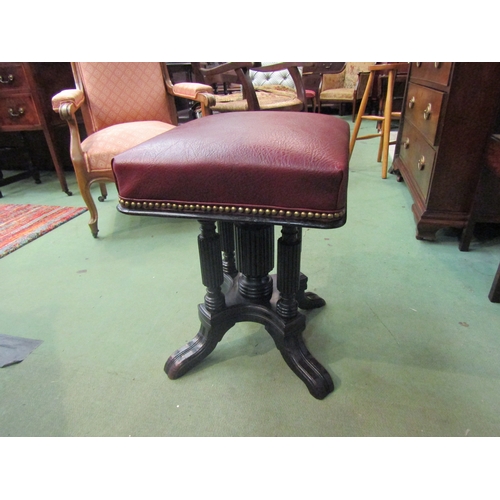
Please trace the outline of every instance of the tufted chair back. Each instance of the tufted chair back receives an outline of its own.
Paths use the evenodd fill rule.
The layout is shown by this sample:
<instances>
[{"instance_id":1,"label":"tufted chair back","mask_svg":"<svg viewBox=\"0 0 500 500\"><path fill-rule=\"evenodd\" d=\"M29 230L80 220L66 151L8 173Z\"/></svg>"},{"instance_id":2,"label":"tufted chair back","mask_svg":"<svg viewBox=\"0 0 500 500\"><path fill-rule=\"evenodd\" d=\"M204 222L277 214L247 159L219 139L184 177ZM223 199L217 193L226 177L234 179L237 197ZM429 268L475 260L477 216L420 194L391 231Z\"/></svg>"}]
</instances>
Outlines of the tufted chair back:
<instances>
[{"instance_id":1,"label":"tufted chair back","mask_svg":"<svg viewBox=\"0 0 500 500\"><path fill-rule=\"evenodd\" d=\"M290 73L287 69L280 70L267 72L249 71L249 75L254 87L261 87L269 85L280 86L287 87L295 90L295 85ZM272 62L263 62L262 65L264 66L274 64L276 64ZM299 68L300 73L302 68Z\"/></svg>"},{"instance_id":2,"label":"tufted chair back","mask_svg":"<svg viewBox=\"0 0 500 500\"><path fill-rule=\"evenodd\" d=\"M128 63L76 62L72 64L76 86L85 92L85 101L82 109L87 135L116 124L152 120L172 124L176 124L176 119L172 113L175 108L172 96L168 94L165 85L161 66L158 62L146 63Z\"/></svg>"}]
</instances>

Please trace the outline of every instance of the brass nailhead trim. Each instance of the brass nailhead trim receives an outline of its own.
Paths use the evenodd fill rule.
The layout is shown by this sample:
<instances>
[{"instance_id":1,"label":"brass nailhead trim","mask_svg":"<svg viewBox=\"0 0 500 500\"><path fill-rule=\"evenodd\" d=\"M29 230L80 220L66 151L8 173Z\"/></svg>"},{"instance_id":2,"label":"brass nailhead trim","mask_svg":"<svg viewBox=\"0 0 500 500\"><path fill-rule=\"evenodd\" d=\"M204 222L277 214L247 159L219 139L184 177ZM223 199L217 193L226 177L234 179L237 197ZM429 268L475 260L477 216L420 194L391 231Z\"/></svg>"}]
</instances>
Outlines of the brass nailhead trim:
<instances>
[{"instance_id":1,"label":"brass nailhead trim","mask_svg":"<svg viewBox=\"0 0 500 500\"><path fill-rule=\"evenodd\" d=\"M339 219L345 215L345 210L332 213L304 211L303 212L295 211L289 211L266 208L252 208L246 207L207 205L179 204L167 202L137 202L119 199L119 203L125 208L151 210L185 211L202 212L212 212L247 214L262 216L276 216L299 219L329 219L327 220Z\"/></svg>"}]
</instances>

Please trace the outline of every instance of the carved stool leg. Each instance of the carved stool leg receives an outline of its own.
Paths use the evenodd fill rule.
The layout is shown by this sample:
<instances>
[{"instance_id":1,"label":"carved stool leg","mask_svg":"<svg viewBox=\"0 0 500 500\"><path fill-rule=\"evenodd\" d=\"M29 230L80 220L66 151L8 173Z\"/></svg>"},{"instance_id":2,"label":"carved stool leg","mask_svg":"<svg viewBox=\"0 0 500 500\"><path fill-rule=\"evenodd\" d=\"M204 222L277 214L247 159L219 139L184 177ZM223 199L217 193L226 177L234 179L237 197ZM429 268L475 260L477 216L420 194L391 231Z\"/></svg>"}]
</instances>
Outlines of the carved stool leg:
<instances>
[{"instance_id":1,"label":"carved stool leg","mask_svg":"<svg viewBox=\"0 0 500 500\"><path fill-rule=\"evenodd\" d=\"M179 378L211 353L224 334L234 323L228 325L224 331L212 329L210 320L213 314L225 309L225 298L221 290L224 279L223 272L220 238L215 229L215 223L201 221L201 233L198 238L202 282L207 287L204 302L199 308L200 318L202 323L197 336L182 348L173 353L169 358L165 366L165 371L171 379Z\"/></svg>"},{"instance_id":2,"label":"carved stool leg","mask_svg":"<svg viewBox=\"0 0 500 500\"><path fill-rule=\"evenodd\" d=\"M295 326L291 328L284 327L282 339L273 335L276 344L285 361L294 372L306 385L310 393L318 399L322 399L334 389L333 382L327 371L308 351L302 338L302 333L305 328L305 321L299 323L295 320L303 316L298 310L298 303L296 299L301 283L300 263L301 243L301 229L290 226L282 226L282 236L278 242L278 266L277 287L280 292L280 297L277 302L276 309L278 315Z\"/></svg>"},{"instance_id":3,"label":"carved stool leg","mask_svg":"<svg viewBox=\"0 0 500 500\"><path fill-rule=\"evenodd\" d=\"M306 385L310 393L317 399L322 399L333 390L333 383L328 373L308 351L301 336L305 328L305 316L298 312L298 297L310 307L310 301L304 292L307 285L307 278L300 272L301 228L284 226L278 244L277 293L274 288L273 280L269 273L274 265L274 225L243 223L234 225L234 246L230 239L225 240L215 230L215 224L211 222L201 222L201 233L198 239L199 246L202 281L207 288L204 303L199 305L200 329L195 338L170 356L165 366L166 374L172 379L180 377L208 356L227 331L238 322L249 321L262 324L271 335L284 360L294 372ZM221 289L226 269L222 260L222 248L228 256L234 247L235 269L241 270L234 278L230 290L224 295ZM219 224L219 232L228 234L232 230Z\"/></svg>"}]
</instances>

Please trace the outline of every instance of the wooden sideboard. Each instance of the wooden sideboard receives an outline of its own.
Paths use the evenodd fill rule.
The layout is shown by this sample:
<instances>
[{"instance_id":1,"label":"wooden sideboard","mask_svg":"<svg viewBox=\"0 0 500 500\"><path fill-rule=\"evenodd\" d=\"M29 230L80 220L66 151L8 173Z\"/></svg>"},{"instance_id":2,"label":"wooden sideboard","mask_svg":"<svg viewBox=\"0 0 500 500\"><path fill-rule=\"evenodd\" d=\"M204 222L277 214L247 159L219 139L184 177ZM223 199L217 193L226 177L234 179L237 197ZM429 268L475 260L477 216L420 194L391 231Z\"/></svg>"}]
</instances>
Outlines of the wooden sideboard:
<instances>
[{"instance_id":1,"label":"wooden sideboard","mask_svg":"<svg viewBox=\"0 0 500 500\"><path fill-rule=\"evenodd\" d=\"M409 189L414 202L412 208L416 224L416 239L435 240L437 231L444 227L464 228L469 217L481 171L483 153L500 109L500 63L411 63L402 113L402 124L399 131L392 170L403 178ZM483 200L485 206L499 206L500 192L490 192L491 200ZM492 222L500 222L500 210L497 219L489 217Z\"/></svg>"},{"instance_id":2,"label":"wooden sideboard","mask_svg":"<svg viewBox=\"0 0 500 500\"><path fill-rule=\"evenodd\" d=\"M61 90L74 87L74 81L69 63L36 63L16 62L10 63L0 62L0 132L11 132L42 131L56 172L63 192L71 195L67 185L60 153L57 147L57 142L54 129L65 124L51 108L51 97Z\"/></svg>"}]
</instances>

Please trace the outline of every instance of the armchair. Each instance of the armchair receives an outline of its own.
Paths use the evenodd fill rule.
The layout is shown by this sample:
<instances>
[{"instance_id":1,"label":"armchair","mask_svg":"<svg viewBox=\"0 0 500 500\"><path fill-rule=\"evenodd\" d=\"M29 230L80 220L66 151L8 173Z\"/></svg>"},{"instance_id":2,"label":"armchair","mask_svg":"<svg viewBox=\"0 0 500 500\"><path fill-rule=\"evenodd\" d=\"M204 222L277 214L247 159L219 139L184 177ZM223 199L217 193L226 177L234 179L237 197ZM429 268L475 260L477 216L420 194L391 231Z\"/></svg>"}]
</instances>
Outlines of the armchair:
<instances>
[{"instance_id":1,"label":"armchair","mask_svg":"<svg viewBox=\"0 0 500 500\"><path fill-rule=\"evenodd\" d=\"M75 82L76 89L64 90L52 98L52 107L68 124L70 131L70 154L81 194L90 214L89 226L93 236L98 237L98 211L91 193L91 185L99 182L101 194L98 201L103 201L107 198L106 182L115 182L110 162L114 156L149 139L174 128L177 124L177 119L173 93L169 93L166 81L167 76L165 63L76 63L71 63ZM195 98L204 103L209 103L211 88L197 84L180 84L177 89L179 94ZM76 115L80 109L87 136L82 142Z\"/></svg>"},{"instance_id":2,"label":"armchair","mask_svg":"<svg viewBox=\"0 0 500 500\"><path fill-rule=\"evenodd\" d=\"M340 104L341 109L339 114L343 115L343 105L346 103L352 103L352 121L355 122L357 103L362 99L368 80L369 72L368 68L376 63L368 62L357 63L351 62L347 62L343 71L337 74L323 74L319 96L319 109L321 113L321 107L326 104Z\"/></svg>"},{"instance_id":3,"label":"armchair","mask_svg":"<svg viewBox=\"0 0 500 500\"><path fill-rule=\"evenodd\" d=\"M242 91L221 95L213 95L214 99L204 103L196 98L190 98L201 103L203 117L216 112L272 110L285 110L304 111L306 101L305 92L299 68L302 63L275 63L263 66L259 63L249 62L228 62L212 67L202 67L197 63L192 63L196 68L194 73L203 79L203 84L208 85L220 84L224 82L237 83L241 85ZM249 72L258 73L281 71L288 70L295 88L282 85L262 85L254 86ZM177 95L176 85L172 85L172 92Z\"/></svg>"},{"instance_id":4,"label":"armchair","mask_svg":"<svg viewBox=\"0 0 500 500\"><path fill-rule=\"evenodd\" d=\"M307 99L312 101L312 112L320 112L320 103L319 99L321 82L324 75L335 75L341 73L345 68L345 62L316 62L312 63L305 63L302 69L302 78L304 85Z\"/></svg>"}]
</instances>

